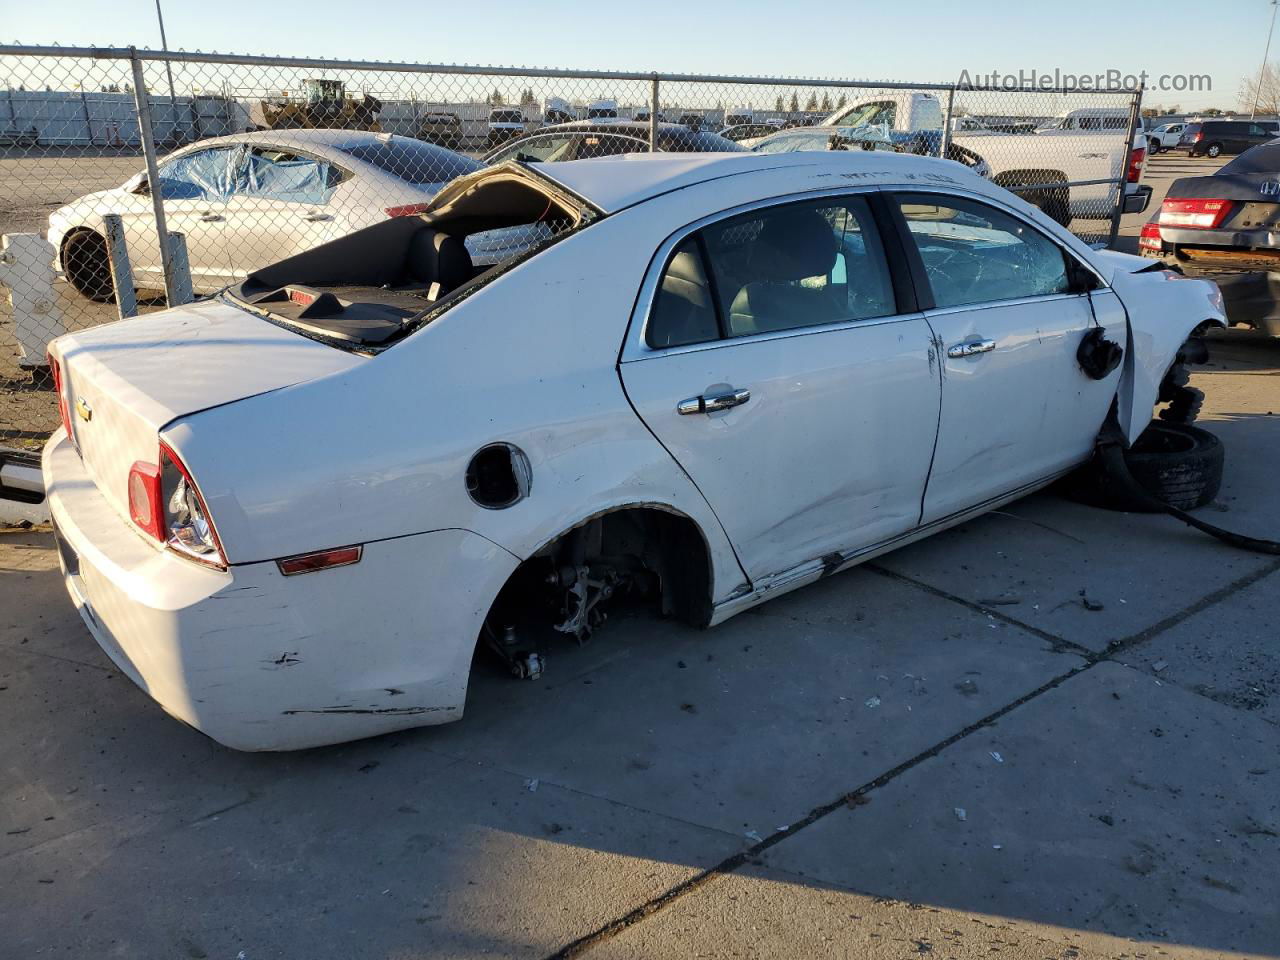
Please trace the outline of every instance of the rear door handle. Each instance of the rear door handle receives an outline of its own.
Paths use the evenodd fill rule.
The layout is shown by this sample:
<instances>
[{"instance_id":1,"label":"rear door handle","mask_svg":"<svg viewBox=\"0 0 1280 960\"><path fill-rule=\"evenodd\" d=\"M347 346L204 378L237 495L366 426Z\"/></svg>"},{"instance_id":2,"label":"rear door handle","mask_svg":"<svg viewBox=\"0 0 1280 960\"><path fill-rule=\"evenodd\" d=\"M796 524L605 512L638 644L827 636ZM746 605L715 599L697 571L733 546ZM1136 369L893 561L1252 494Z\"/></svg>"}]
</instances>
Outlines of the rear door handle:
<instances>
[{"instance_id":1,"label":"rear door handle","mask_svg":"<svg viewBox=\"0 0 1280 960\"><path fill-rule=\"evenodd\" d=\"M677 404L677 412L681 415L690 415L702 413L710 413L728 409L744 404L751 399L751 392L746 389L731 389L726 391L708 395L702 395L686 399Z\"/></svg>"},{"instance_id":2,"label":"rear door handle","mask_svg":"<svg viewBox=\"0 0 1280 960\"><path fill-rule=\"evenodd\" d=\"M952 358L963 358L993 351L996 346L995 341L990 339L976 339L953 345L947 349L947 357Z\"/></svg>"},{"instance_id":3,"label":"rear door handle","mask_svg":"<svg viewBox=\"0 0 1280 960\"><path fill-rule=\"evenodd\" d=\"M203 213L199 219L203 222L222 222L224 218L220 215L215 213Z\"/></svg>"},{"instance_id":4,"label":"rear door handle","mask_svg":"<svg viewBox=\"0 0 1280 960\"><path fill-rule=\"evenodd\" d=\"M304 215L304 220L311 222L317 222L332 220L332 215L326 213L315 212Z\"/></svg>"}]
</instances>

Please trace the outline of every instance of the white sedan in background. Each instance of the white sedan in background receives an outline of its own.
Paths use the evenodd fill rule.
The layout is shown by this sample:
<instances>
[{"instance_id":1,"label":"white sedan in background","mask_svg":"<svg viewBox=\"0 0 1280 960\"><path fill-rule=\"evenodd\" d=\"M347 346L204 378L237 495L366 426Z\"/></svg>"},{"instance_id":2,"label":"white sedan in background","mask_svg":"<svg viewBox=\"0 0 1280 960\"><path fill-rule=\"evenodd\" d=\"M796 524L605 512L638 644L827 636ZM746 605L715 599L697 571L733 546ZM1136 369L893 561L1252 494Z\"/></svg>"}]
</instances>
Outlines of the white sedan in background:
<instances>
[{"instance_id":1,"label":"white sedan in background","mask_svg":"<svg viewBox=\"0 0 1280 960\"><path fill-rule=\"evenodd\" d=\"M160 162L158 171L168 231L184 234L194 290L207 293L245 276L253 269L303 251L389 217L418 213L445 183L480 168L480 163L445 148L399 136L358 131L321 129L253 132L204 140L183 148ZM144 171L118 187L85 196L51 213L48 239L57 251L57 265L78 293L95 300L108 300L114 295L101 216L110 213L121 215L135 284L141 289L164 289L150 185Z\"/></svg>"},{"instance_id":2,"label":"white sedan in background","mask_svg":"<svg viewBox=\"0 0 1280 960\"><path fill-rule=\"evenodd\" d=\"M89 630L122 670L171 714L232 748L295 749L460 718L478 643L521 676L538 676L554 643L587 639L620 593L651 602L654 610L702 627L1037 490L1089 459L1105 423L1131 441L1147 428L1162 383L1189 331L1225 320L1216 288L1123 254L1094 251L1025 202L953 162L890 153L841 151L779 154L642 154L551 164L506 163L446 186L422 215L392 219L256 272L215 299L63 336L49 350L64 422L43 451L44 478L68 589ZM463 241L474 233L535 223L548 226L547 239L495 267L475 267ZM1109 364L1085 365L1088 344L1110 344Z\"/></svg>"}]
</instances>

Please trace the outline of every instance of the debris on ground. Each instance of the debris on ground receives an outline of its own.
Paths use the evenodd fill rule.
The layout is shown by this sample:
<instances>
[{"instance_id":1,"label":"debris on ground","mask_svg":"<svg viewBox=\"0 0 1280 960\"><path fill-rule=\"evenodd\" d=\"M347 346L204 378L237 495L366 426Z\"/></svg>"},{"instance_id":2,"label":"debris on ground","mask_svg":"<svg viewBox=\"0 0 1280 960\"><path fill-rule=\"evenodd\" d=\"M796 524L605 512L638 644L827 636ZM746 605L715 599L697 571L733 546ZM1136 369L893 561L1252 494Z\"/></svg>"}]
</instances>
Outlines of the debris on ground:
<instances>
[{"instance_id":1,"label":"debris on ground","mask_svg":"<svg viewBox=\"0 0 1280 960\"><path fill-rule=\"evenodd\" d=\"M953 812L957 820L963 822L967 821L967 814L965 808L961 807L954 807Z\"/></svg>"},{"instance_id":2,"label":"debris on ground","mask_svg":"<svg viewBox=\"0 0 1280 960\"><path fill-rule=\"evenodd\" d=\"M990 751L990 755L996 763L1003 763L1004 759L1001 753L997 751Z\"/></svg>"},{"instance_id":3,"label":"debris on ground","mask_svg":"<svg viewBox=\"0 0 1280 960\"><path fill-rule=\"evenodd\" d=\"M1156 672L1160 672L1168 667L1168 662L1162 659L1157 661L1152 665L1152 669Z\"/></svg>"},{"instance_id":4,"label":"debris on ground","mask_svg":"<svg viewBox=\"0 0 1280 960\"><path fill-rule=\"evenodd\" d=\"M878 708L881 704L881 699L877 696L871 696L864 701L866 708Z\"/></svg>"},{"instance_id":5,"label":"debris on ground","mask_svg":"<svg viewBox=\"0 0 1280 960\"><path fill-rule=\"evenodd\" d=\"M1090 600L1085 589L1080 589L1079 594L1082 606L1087 610L1094 612L1105 610L1105 605L1100 602Z\"/></svg>"},{"instance_id":6,"label":"debris on ground","mask_svg":"<svg viewBox=\"0 0 1280 960\"><path fill-rule=\"evenodd\" d=\"M536 792L540 781L536 778L529 778L524 781L524 787L530 792Z\"/></svg>"}]
</instances>

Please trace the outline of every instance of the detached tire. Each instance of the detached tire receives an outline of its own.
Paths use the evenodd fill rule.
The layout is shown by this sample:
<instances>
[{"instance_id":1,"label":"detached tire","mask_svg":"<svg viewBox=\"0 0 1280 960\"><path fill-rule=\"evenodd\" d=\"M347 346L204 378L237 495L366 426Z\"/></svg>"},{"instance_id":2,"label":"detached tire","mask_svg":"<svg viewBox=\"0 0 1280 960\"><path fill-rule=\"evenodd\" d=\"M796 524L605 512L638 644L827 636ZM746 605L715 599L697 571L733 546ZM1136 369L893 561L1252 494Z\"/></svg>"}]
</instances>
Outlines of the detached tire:
<instances>
[{"instance_id":1,"label":"detached tire","mask_svg":"<svg viewBox=\"0 0 1280 960\"><path fill-rule=\"evenodd\" d=\"M1211 502L1220 490L1224 465L1224 446L1214 434L1194 426L1157 420L1152 422L1124 456L1131 474L1140 486L1161 502L1185 511L1196 509ZM1062 492L1071 499L1101 508L1129 512L1159 512L1151 504L1132 495L1123 484L1107 473L1096 455L1093 459L1063 481Z\"/></svg>"}]
</instances>

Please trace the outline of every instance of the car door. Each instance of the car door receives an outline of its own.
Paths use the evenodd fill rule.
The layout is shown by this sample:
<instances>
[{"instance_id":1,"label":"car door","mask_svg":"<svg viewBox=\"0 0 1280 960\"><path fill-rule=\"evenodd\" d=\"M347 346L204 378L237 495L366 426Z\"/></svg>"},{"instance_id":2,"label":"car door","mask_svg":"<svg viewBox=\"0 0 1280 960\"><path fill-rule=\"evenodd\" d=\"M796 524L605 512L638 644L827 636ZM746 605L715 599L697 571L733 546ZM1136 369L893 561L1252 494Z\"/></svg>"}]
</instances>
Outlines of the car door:
<instances>
[{"instance_id":1,"label":"car door","mask_svg":"<svg viewBox=\"0 0 1280 960\"><path fill-rule=\"evenodd\" d=\"M333 239L337 225L331 202L335 190L349 175L344 169L326 160L285 147L266 144L248 144L242 152L233 185L225 206L227 269L232 277L241 278L258 268L305 251Z\"/></svg>"},{"instance_id":2,"label":"car door","mask_svg":"<svg viewBox=\"0 0 1280 960\"><path fill-rule=\"evenodd\" d=\"M125 233L134 277L140 284L163 285L163 271L149 191L158 187L164 206L167 232L183 234L193 284L198 288L214 288L226 283L225 205L237 151L233 146L186 152L166 160L158 168L158 183L146 185L137 196L139 201L123 213Z\"/></svg>"},{"instance_id":3,"label":"car door","mask_svg":"<svg viewBox=\"0 0 1280 960\"><path fill-rule=\"evenodd\" d=\"M889 264L866 194L851 194L762 206L707 222L671 239L659 250L639 298L619 373L636 412L699 488L722 523L745 569L756 585L820 558L828 565L916 527L936 432L940 389L927 323L911 304L896 299Z\"/></svg>"},{"instance_id":4,"label":"car door","mask_svg":"<svg viewBox=\"0 0 1280 960\"><path fill-rule=\"evenodd\" d=\"M1061 473L1087 458L1116 390L1119 368L1102 380L1089 379L1075 359L1080 342L1092 325L1102 325L1111 341L1126 343L1125 314L1110 290L1099 290L1095 304L1074 278L1083 268L1052 238L1018 215L974 199L947 194L904 192L896 194L910 256L927 291L925 315L937 339L941 359L942 407L937 443L921 516L926 525Z\"/></svg>"}]
</instances>

